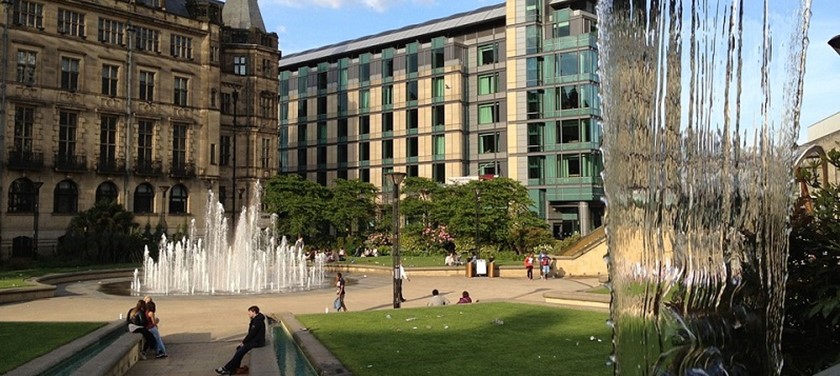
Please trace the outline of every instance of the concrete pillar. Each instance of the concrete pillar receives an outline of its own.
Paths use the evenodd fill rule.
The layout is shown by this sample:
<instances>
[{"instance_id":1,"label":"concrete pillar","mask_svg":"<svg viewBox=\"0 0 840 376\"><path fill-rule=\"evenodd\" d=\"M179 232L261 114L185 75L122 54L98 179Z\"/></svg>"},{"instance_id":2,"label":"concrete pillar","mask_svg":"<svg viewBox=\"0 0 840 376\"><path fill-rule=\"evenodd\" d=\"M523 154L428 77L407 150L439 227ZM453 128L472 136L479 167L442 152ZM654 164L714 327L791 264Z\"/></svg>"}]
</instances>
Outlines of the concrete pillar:
<instances>
[{"instance_id":1,"label":"concrete pillar","mask_svg":"<svg viewBox=\"0 0 840 376\"><path fill-rule=\"evenodd\" d=\"M591 228L591 214L589 208L588 202L582 200L579 204L579 211L580 235L585 236L590 232Z\"/></svg>"}]
</instances>

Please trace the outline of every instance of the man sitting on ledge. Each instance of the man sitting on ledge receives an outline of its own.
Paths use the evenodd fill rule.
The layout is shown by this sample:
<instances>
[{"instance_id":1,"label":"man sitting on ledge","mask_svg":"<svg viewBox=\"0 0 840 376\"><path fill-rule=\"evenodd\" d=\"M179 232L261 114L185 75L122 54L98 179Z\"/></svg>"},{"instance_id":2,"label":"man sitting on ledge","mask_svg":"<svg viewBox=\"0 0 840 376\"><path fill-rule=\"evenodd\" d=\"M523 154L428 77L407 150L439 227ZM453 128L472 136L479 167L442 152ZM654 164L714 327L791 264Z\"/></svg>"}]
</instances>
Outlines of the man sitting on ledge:
<instances>
[{"instance_id":1,"label":"man sitting on ledge","mask_svg":"<svg viewBox=\"0 0 840 376\"><path fill-rule=\"evenodd\" d=\"M230 375L235 373L240 366L243 357L253 348L265 346L265 316L261 314L258 306L252 306L248 308L248 314L251 320L250 321L248 333L239 346L237 346L236 351L232 359L226 365L215 370L219 375Z\"/></svg>"}]
</instances>

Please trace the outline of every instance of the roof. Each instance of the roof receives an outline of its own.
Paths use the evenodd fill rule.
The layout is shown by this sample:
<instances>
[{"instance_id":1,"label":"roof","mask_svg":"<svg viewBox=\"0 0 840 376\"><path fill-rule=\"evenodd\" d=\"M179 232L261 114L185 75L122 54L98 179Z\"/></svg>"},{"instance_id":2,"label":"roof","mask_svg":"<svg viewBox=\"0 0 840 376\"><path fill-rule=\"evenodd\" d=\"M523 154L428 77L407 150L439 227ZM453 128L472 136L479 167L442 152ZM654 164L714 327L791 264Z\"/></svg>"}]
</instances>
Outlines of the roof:
<instances>
[{"instance_id":1,"label":"roof","mask_svg":"<svg viewBox=\"0 0 840 376\"><path fill-rule=\"evenodd\" d=\"M424 35L439 34L446 30L466 27L505 17L505 3L484 7L474 10L453 15L448 17L431 20L426 22L355 39L283 56L280 61L280 68L296 65L308 61L323 59L330 56L368 49L372 46L389 44L399 41L413 39Z\"/></svg>"},{"instance_id":2,"label":"roof","mask_svg":"<svg viewBox=\"0 0 840 376\"><path fill-rule=\"evenodd\" d=\"M226 0L225 4L222 10L222 19L224 24L235 29L249 30L255 28L265 33L266 31L257 0Z\"/></svg>"}]
</instances>

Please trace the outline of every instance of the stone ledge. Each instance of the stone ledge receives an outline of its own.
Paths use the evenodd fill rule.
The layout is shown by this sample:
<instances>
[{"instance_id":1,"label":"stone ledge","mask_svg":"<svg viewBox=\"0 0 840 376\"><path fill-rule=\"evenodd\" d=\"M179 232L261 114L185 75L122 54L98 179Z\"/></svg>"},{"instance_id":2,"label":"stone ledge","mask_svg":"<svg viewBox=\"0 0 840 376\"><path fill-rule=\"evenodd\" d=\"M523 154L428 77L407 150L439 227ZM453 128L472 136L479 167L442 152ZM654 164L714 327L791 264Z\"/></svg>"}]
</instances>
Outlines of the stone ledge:
<instances>
[{"instance_id":1,"label":"stone ledge","mask_svg":"<svg viewBox=\"0 0 840 376\"><path fill-rule=\"evenodd\" d=\"M277 320L272 317L267 317L266 334L266 346L250 349L249 354L250 358L249 363L249 374L257 376L270 376L281 375L274 344L273 329L275 325L269 323Z\"/></svg>"},{"instance_id":2,"label":"stone ledge","mask_svg":"<svg viewBox=\"0 0 840 376\"><path fill-rule=\"evenodd\" d=\"M543 294L543 297L547 303L559 304L567 306L605 309L609 309L611 299L610 295L602 294L596 294L581 292L571 292L551 291Z\"/></svg>"},{"instance_id":3,"label":"stone ledge","mask_svg":"<svg viewBox=\"0 0 840 376\"><path fill-rule=\"evenodd\" d=\"M101 351L72 374L80 376L92 375L115 376L121 376L126 374L131 368L135 364L139 361L139 354L141 350L142 335L130 333L125 333L110 345ZM120 325L125 326L124 322L120 319Z\"/></svg>"},{"instance_id":4,"label":"stone ledge","mask_svg":"<svg viewBox=\"0 0 840 376\"><path fill-rule=\"evenodd\" d=\"M316 339L314 335L304 328L292 313L287 312L279 315L280 321L286 331L291 334L295 342L301 349L319 375L327 376L346 375L353 375L321 342Z\"/></svg>"},{"instance_id":5,"label":"stone ledge","mask_svg":"<svg viewBox=\"0 0 840 376\"><path fill-rule=\"evenodd\" d=\"M56 284L101 279L105 279L133 277L134 269L112 269L108 270L96 270L57 274L51 274L27 280L35 286L0 289L0 304L4 304L51 298L55 296Z\"/></svg>"}]
</instances>

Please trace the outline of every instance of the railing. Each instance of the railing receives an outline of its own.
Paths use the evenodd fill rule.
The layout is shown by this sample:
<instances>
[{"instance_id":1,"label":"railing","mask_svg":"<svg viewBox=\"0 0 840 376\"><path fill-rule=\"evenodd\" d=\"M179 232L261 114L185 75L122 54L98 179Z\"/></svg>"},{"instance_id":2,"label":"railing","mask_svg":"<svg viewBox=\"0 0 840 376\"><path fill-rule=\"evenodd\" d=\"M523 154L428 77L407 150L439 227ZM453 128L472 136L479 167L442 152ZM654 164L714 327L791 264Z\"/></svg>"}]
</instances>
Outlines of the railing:
<instances>
[{"instance_id":1,"label":"railing","mask_svg":"<svg viewBox=\"0 0 840 376\"><path fill-rule=\"evenodd\" d=\"M11 170L38 171L44 168L44 159L43 154L44 153L18 150L13 150L9 152L8 168Z\"/></svg>"},{"instance_id":2,"label":"railing","mask_svg":"<svg viewBox=\"0 0 840 376\"><path fill-rule=\"evenodd\" d=\"M163 174L162 162L159 160L154 160L138 159L135 160L134 171L135 174L141 176L162 176Z\"/></svg>"},{"instance_id":3,"label":"railing","mask_svg":"<svg viewBox=\"0 0 840 376\"><path fill-rule=\"evenodd\" d=\"M193 162L179 162L173 161L170 171L170 177L191 178L196 176L195 165Z\"/></svg>"},{"instance_id":4,"label":"railing","mask_svg":"<svg viewBox=\"0 0 840 376\"><path fill-rule=\"evenodd\" d=\"M126 171L125 160L120 158L121 159L100 159L97 164L96 167L97 172L101 174L122 174Z\"/></svg>"},{"instance_id":5,"label":"railing","mask_svg":"<svg viewBox=\"0 0 840 376\"><path fill-rule=\"evenodd\" d=\"M87 168L87 163L86 156L82 155L69 154L63 153L55 153L54 166L56 171L85 171Z\"/></svg>"}]
</instances>

